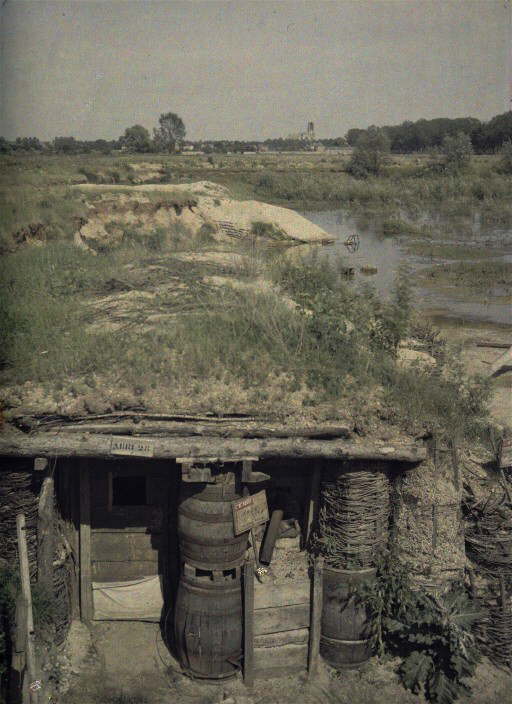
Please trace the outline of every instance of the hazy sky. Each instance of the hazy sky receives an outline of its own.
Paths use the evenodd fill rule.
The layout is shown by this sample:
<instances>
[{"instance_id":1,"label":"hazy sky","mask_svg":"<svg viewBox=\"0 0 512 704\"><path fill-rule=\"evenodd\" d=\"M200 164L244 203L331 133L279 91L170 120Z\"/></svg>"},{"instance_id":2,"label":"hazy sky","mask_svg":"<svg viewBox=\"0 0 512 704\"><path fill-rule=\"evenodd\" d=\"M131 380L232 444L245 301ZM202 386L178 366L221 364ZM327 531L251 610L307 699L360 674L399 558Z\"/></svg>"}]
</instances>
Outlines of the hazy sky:
<instances>
[{"instance_id":1,"label":"hazy sky","mask_svg":"<svg viewBox=\"0 0 512 704\"><path fill-rule=\"evenodd\" d=\"M2 0L0 110L0 134L8 138L33 135L45 140L68 135L86 139L118 137L127 126L139 123L151 130L161 112L172 110L184 118L189 139L260 138L285 135L304 129L307 121L314 120L317 136L341 136L351 127L397 123L406 119L469 116L485 119L509 109L511 9L508 0L388 0L244 2L122 0L47 2L43 0Z\"/></svg>"}]
</instances>

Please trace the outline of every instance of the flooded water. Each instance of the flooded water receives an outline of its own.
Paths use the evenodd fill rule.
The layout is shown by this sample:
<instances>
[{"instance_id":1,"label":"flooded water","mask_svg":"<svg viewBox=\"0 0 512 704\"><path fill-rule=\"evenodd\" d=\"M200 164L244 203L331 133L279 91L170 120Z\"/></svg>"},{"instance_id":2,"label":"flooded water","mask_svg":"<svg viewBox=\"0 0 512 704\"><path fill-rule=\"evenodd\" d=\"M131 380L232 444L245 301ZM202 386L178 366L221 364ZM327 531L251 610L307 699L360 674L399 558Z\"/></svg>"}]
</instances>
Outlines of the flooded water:
<instances>
[{"instance_id":1,"label":"flooded water","mask_svg":"<svg viewBox=\"0 0 512 704\"><path fill-rule=\"evenodd\" d=\"M411 253L410 245L435 244L465 246L464 261L479 260L477 248L490 248L494 250L485 260L512 261L512 231L483 228L479 216L473 217L469 227L466 220L465 228L458 228L455 219L442 221L442 216L437 215L434 224L438 231L443 230L443 239L423 238L417 235L382 236L382 220L377 216L354 217L341 210L302 212L302 214L334 237L336 242L325 247L323 251L332 256L342 256L347 266L355 268L355 281L371 282L383 297L389 297L398 270L401 265L406 266L414 283L414 274L433 265L458 261L454 258L443 258ZM510 302L503 299L505 291L496 287L487 289L480 295L469 295L467 290L457 286L438 288L415 285L414 290L415 306L441 317L501 324L512 324L512 308ZM359 244L357 249L345 244L355 233ZM415 222L423 224L429 217L429 224L433 224L430 216L424 215ZM475 248L475 257L470 256L471 248Z\"/></svg>"}]
</instances>

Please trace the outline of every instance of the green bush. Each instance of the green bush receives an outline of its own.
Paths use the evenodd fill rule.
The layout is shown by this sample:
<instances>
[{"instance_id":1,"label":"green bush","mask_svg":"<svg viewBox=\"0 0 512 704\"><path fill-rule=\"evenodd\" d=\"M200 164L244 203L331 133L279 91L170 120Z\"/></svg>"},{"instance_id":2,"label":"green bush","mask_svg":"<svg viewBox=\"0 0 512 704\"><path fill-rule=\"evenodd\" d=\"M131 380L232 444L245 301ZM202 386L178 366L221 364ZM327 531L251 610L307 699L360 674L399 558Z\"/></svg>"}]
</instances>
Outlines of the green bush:
<instances>
[{"instance_id":1,"label":"green bush","mask_svg":"<svg viewBox=\"0 0 512 704\"><path fill-rule=\"evenodd\" d=\"M464 133L460 132L452 136L448 135L444 137L442 145L442 151L444 155L444 162L448 170L457 171L467 168L471 162L471 158L473 153L473 149L470 137Z\"/></svg>"},{"instance_id":2,"label":"green bush","mask_svg":"<svg viewBox=\"0 0 512 704\"><path fill-rule=\"evenodd\" d=\"M256 221L251 224L251 234L257 237L261 237L270 239L275 240L283 240L287 239L285 232L283 230L272 223L260 221Z\"/></svg>"},{"instance_id":3,"label":"green bush","mask_svg":"<svg viewBox=\"0 0 512 704\"><path fill-rule=\"evenodd\" d=\"M508 175L512 174L512 140L507 140L503 145L500 151L500 155L499 170L500 172Z\"/></svg>"},{"instance_id":4,"label":"green bush","mask_svg":"<svg viewBox=\"0 0 512 704\"><path fill-rule=\"evenodd\" d=\"M411 588L406 567L401 564L395 555L388 555L380 559L375 583L360 588L358 598L364 602L370 610L373 633L373 643L379 655L387 653L402 659L398 673L404 686L415 694L425 693L426 698L434 704L451 704L464 694L470 694L471 690L467 681L474 673L480 657L471 628L474 618L470 614L471 604L462 587L455 587L442 598L435 598L426 593Z\"/></svg>"}]
</instances>

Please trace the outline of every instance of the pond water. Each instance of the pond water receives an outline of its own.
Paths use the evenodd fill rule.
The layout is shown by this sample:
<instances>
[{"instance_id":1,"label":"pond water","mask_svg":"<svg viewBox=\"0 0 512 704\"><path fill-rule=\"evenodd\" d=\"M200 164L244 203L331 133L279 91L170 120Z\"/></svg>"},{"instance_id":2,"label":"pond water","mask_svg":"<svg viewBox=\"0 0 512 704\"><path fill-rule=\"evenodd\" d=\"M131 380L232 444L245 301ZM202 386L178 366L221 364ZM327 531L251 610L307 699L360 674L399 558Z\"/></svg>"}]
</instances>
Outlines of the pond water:
<instances>
[{"instance_id":1,"label":"pond water","mask_svg":"<svg viewBox=\"0 0 512 704\"><path fill-rule=\"evenodd\" d=\"M328 256L342 257L347 266L355 268L355 281L371 282L382 296L389 297L399 267L405 264L413 282L415 305L438 317L502 324L512 324L512 306L504 297L505 291L497 287L489 287L475 294L462 286L442 287L414 285L415 275L422 270L448 261L452 263L458 259L416 254L411 251L416 244L426 249L424 245L454 245L458 248L464 246L464 261L478 261L483 247L488 250L484 261L512 261L512 231L484 228L478 215L472 217L470 222L459 228L456 220L423 214L416 220L415 224L434 224L433 238L410 234L390 237L382 236L382 219L377 215L352 216L341 210L301 212L305 216L335 238L335 242L322 248ZM358 248L354 251L344 243L355 233L358 238ZM367 267L377 269L376 273L360 271ZM442 239L436 238L436 231L443 232ZM475 248L475 257L471 257L471 248Z\"/></svg>"}]
</instances>

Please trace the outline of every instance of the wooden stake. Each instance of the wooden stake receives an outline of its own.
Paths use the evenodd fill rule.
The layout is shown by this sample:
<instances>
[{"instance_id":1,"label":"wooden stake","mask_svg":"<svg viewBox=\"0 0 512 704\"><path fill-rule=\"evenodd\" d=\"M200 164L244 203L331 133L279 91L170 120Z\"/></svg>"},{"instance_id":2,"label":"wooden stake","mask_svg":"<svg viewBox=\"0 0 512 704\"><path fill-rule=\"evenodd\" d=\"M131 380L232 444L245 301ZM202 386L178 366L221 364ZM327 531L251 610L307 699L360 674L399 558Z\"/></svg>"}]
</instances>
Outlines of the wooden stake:
<instances>
[{"instance_id":1,"label":"wooden stake","mask_svg":"<svg viewBox=\"0 0 512 704\"><path fill-rule=\"evenodd\" d=\"M311 615L308 660L308 677L313 678L316 674L318 669L322 611L323 607L323 573L324 561L323 557L318 557L315 562L313 580Z\"/></svg>"},{"instance_id":2,"label":"wooden stake","mask_svg":"<svg viewBox=\"0 0 512 704\"><path fill-rule=\"evenodd\" d=\"M87 623L93 620L93 610L91 564L91 528L90 505L90 477L89 470L82 459L80 470L80 528L79 532L80 542L80 564L79 568L80 580L80 594L81 616L82 620Z\"/></svg>"},{"instance_id":3,"label":"wooden stake","mask_svg":"<svg viewBox=\"0 0 512 704\"><path fill-rule=\"evenodd\" d=\"M27 544L26 539L26 526L25 515L22 513L16 516L18 549L22 593L26 606L26 655L27 671L29 682L29 701L33 704L37 704L38 700L38 690L31 687L36 681L37 675L34 636L32 601Z\"/></svg>"},{"instance_id":4,"label":"wooden stake","mask_svg":"<svg viewBox=\"0 0 512 704\"><path fill-rule=\"evenodd\" d=\"M321 474L321 463L317 461L312 475L310 489L309 502L307 512L307 518L306 529L303 544L303 548L304 550L309 543L313 526L317 516Z\"/></svg>"},{"instance_id":5,"label":"wooden stake","mask_svg":"<svg viewBox=\"0 0 512 704\"><path fill-rule=\"evenodd\" d=\"M244 663L244 667L243 672L245 685L249 688L252 688L254 684L254 564L252 560L247 560L244 566Z\"/></svg>"},{"instance_id":6,"label":"wooden stake","mask_svg":"<svg viewBox=\"0 0 512 704\"><path fill-rule=\"evenodd\" d=\"M250 528L250 538L253 552L254 562L257 569L260 569L260 564L258 552L256 545L256 540L254 528ZM247 486L243 486L242 495L245 497L250 496L250 492Z\"/></svg>"},{"instance_id":7,"label":"wooden stake","mask_svg":"<svg viewBox=\"0 0 512 704\"><path fill-rule=\"evenodd\" d=\"M45 592L49 595L53 593L53 576L54 544L55 540L54 535L54 480L52 476L47 476L43 482L39 498L37 532L38 547L37 552L38 574L38 583L43 586Z\"/></svg>"}]
</instances>

